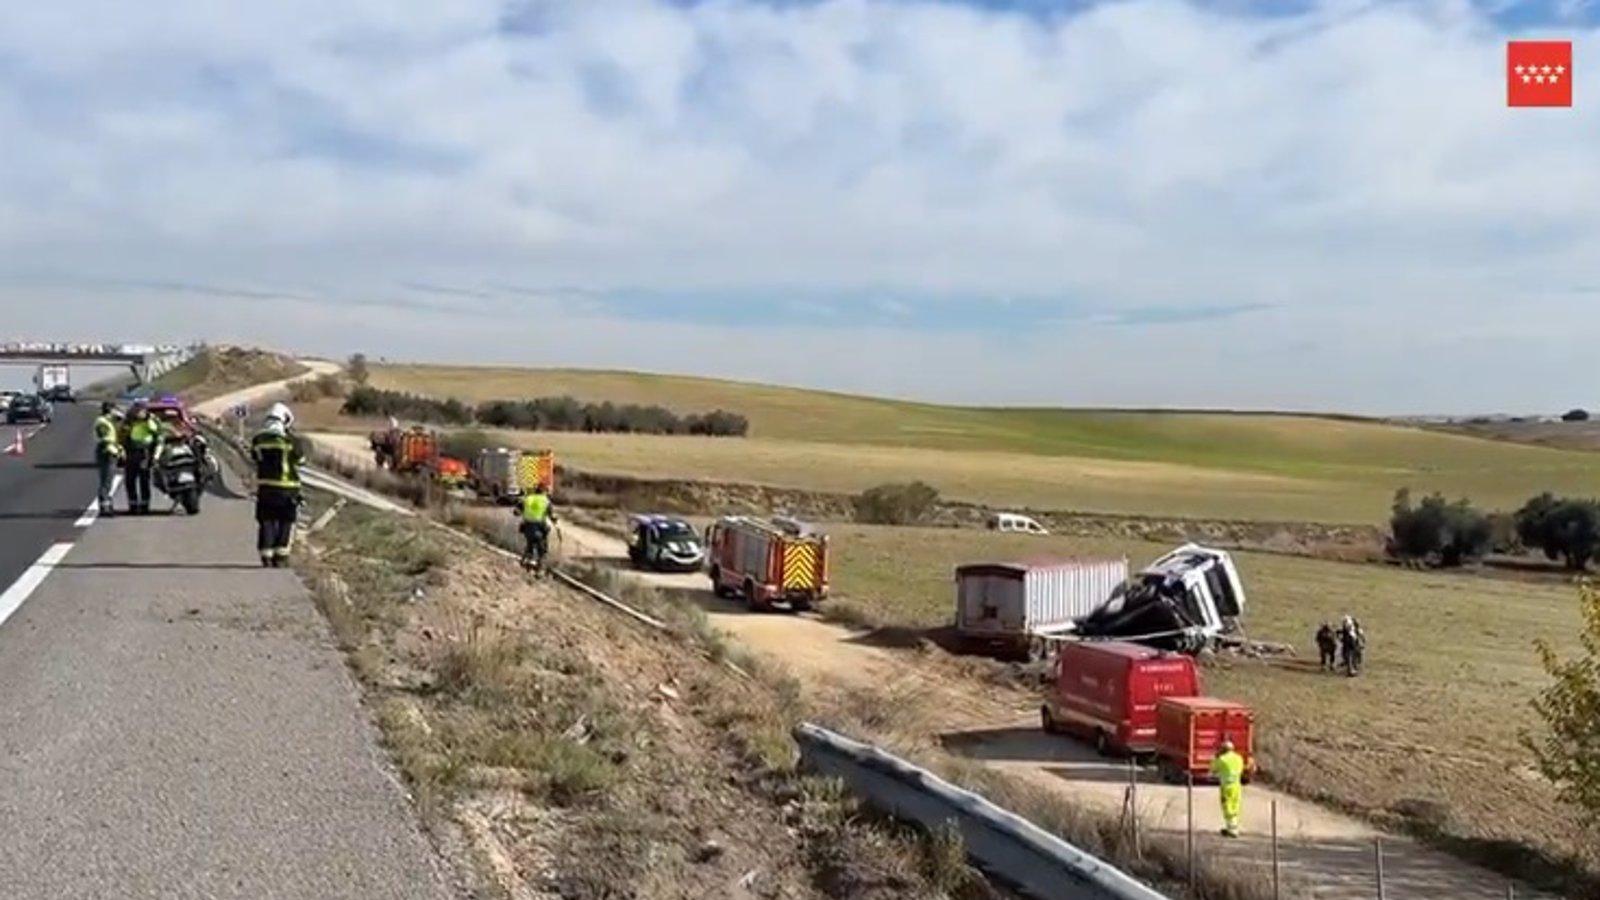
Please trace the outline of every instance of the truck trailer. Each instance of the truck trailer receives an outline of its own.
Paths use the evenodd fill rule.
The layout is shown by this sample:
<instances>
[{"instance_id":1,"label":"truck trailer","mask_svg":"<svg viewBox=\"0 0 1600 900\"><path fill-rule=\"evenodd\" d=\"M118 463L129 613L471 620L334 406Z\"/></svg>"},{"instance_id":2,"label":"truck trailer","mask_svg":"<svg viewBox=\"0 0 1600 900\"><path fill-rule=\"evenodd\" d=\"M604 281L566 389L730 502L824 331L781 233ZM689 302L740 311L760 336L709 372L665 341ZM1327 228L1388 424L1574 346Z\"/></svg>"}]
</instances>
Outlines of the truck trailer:
<instances>
[{"instance_id":1,"label":"truck trailer","mask_svg":"<svg viewBox=\"0 0 1600 900\"><path fill-rule=\"evenodd\" d=\"M753 610L767 610L775 603L786 603L795 611L808 610L827 596L829 584L828 537L805 524L789 518L766 519L747 516L728 516L717 520L708 528L706 539L709 578L716 595L740 597Z\"/></svg>"},{"instance_id":2,"label":"truck trailer","mask_svg":"<svg viewBox=\"0 0 1600 900\"><path fill-rule=\"evenodd\" d=\"M1071 632L1076 621L1106 604L1128 579L1129 567L1127 558L1067 558L1017 562L967 564L955 569L956 595L955 629L962 644L1012 657L1046 659L1053 638Z\"/></svg>"}]
</instances>

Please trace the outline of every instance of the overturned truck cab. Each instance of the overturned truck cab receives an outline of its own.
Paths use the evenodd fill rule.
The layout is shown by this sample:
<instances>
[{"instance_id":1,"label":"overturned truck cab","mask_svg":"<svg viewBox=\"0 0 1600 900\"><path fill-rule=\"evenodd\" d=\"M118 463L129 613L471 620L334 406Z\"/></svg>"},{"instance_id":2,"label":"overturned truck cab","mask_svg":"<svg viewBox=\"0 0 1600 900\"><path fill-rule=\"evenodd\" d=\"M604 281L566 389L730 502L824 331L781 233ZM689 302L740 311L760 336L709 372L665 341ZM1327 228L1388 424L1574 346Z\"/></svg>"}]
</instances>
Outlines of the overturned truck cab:
<instances>
[{"instance_id":1,"label":"overturned truck cab","mask_svg":"<svg viewBox=\"0 0 1600 900\"><path fill-rule=\"evenodd\" d=\"M1228 552L1189 543L1155 560L1109 601L1076 623L1076 635L1086 638L1114 638L1160 648L1195 653L1214 645L1222 635L1236 631L1245 607L1245 593L1235 564Z\"/></svg>"}]
</instances>

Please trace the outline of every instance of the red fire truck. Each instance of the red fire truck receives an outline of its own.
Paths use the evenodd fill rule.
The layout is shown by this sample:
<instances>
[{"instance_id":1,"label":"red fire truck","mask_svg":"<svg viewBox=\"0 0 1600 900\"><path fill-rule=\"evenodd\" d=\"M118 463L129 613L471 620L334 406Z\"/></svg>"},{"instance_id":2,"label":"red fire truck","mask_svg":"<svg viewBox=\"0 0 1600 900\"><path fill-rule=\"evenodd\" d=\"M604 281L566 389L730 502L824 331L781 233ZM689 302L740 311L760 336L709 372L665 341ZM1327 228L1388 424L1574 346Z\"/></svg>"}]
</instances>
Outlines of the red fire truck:
<instances>
[{"instance_id":1,"label":"red fire truck","mask_svg":"<svg viewBox=\"0 0 1600 900\"><path fill-rule=\"evenodd\" d=\"M741 597L752 610L765 610L775 603L786 603L797 612L807 610L826 597L828 590L828 537L805 524L789 518L764 519L746 516L728 516L718 520L708 528L706 543L712 589L718 596Z\"/></svg>"}]
</instances>

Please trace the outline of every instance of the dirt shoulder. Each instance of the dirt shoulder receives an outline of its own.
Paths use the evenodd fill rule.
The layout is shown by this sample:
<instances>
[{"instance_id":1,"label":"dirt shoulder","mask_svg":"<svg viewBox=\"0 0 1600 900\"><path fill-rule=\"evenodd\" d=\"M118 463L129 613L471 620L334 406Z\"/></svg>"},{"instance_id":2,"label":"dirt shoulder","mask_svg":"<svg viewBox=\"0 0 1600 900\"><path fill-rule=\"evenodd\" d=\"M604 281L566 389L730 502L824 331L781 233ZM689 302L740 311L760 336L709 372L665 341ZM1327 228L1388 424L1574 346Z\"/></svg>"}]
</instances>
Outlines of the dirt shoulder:
<instances>
[{"instance_id":1,"label":"dirt shoulder","mask_svg":"<svg viewBox=\"0 0 1600 900\"><path fill-rule=\"evenodd\" d=\"M305 571L335 629L426 823L446 851L466 862L490 893L516 898L1002 897L933 842L877 821L827 783L798 776L789 730L797 714L781 680L741 678L713 658L708 647L651 632L576 595L533 580L476 544L410 520L351 506L314 538Z\"/></svg>"}]
</instances>

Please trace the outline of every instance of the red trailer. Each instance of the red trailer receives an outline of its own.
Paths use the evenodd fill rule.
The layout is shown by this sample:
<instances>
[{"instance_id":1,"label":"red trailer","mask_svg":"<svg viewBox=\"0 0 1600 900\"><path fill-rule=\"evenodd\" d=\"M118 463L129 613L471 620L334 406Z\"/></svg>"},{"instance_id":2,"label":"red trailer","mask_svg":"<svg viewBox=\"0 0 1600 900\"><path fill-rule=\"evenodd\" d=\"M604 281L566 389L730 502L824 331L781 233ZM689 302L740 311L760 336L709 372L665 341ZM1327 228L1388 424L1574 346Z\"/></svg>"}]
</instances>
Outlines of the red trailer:
<instances>
[{"instance_id":1,"label":"red trailer","mask_svg":"<svg viewBox=\"0 0 1600 900\"><path fill-rule=\"evenodd\" d=\"M1046 732L1073 734L1092 741L1101 754L1148 754L1157 749L1157 703L1164 698L1197 696L1201 689L1193 657L1126 642L1083 642L1062 643L1055 662L1056 684L1041 708L1041 721Z\"/></svg>"},{"instance_id":2,"label":"red trailer","mask_svg":"<svg viewBox=\"0 0 1600 900\"><path fill-rule=\"evenodd\" d=\"M765 610L774 602L786 602L794 610L807 610L828 595L828 537L803 524L788 518L762 519L745 516L728 516L718 520L708 529L706 541L712 587L717 596L740 596L753 610Z\"/></svg>"},{"instance_id":3,"label":"red trailer","mask_svg":"<svg viewBox=\"0 0 1600 900\"><path fill-rule=\"evenodd\" d=\"M1211 765L1224 739L1232 740L1236 751L1245 759L1245 781L1255 773L1256 761L1253 750L1254 717L1251 708L1243 704L1209 697L1168 697L1160 700L1157 707L1157 751L1161 773L1169 781L1182 784L1190 774L1197 783L1211 780Z\"/></svg>"}]
</instances>

